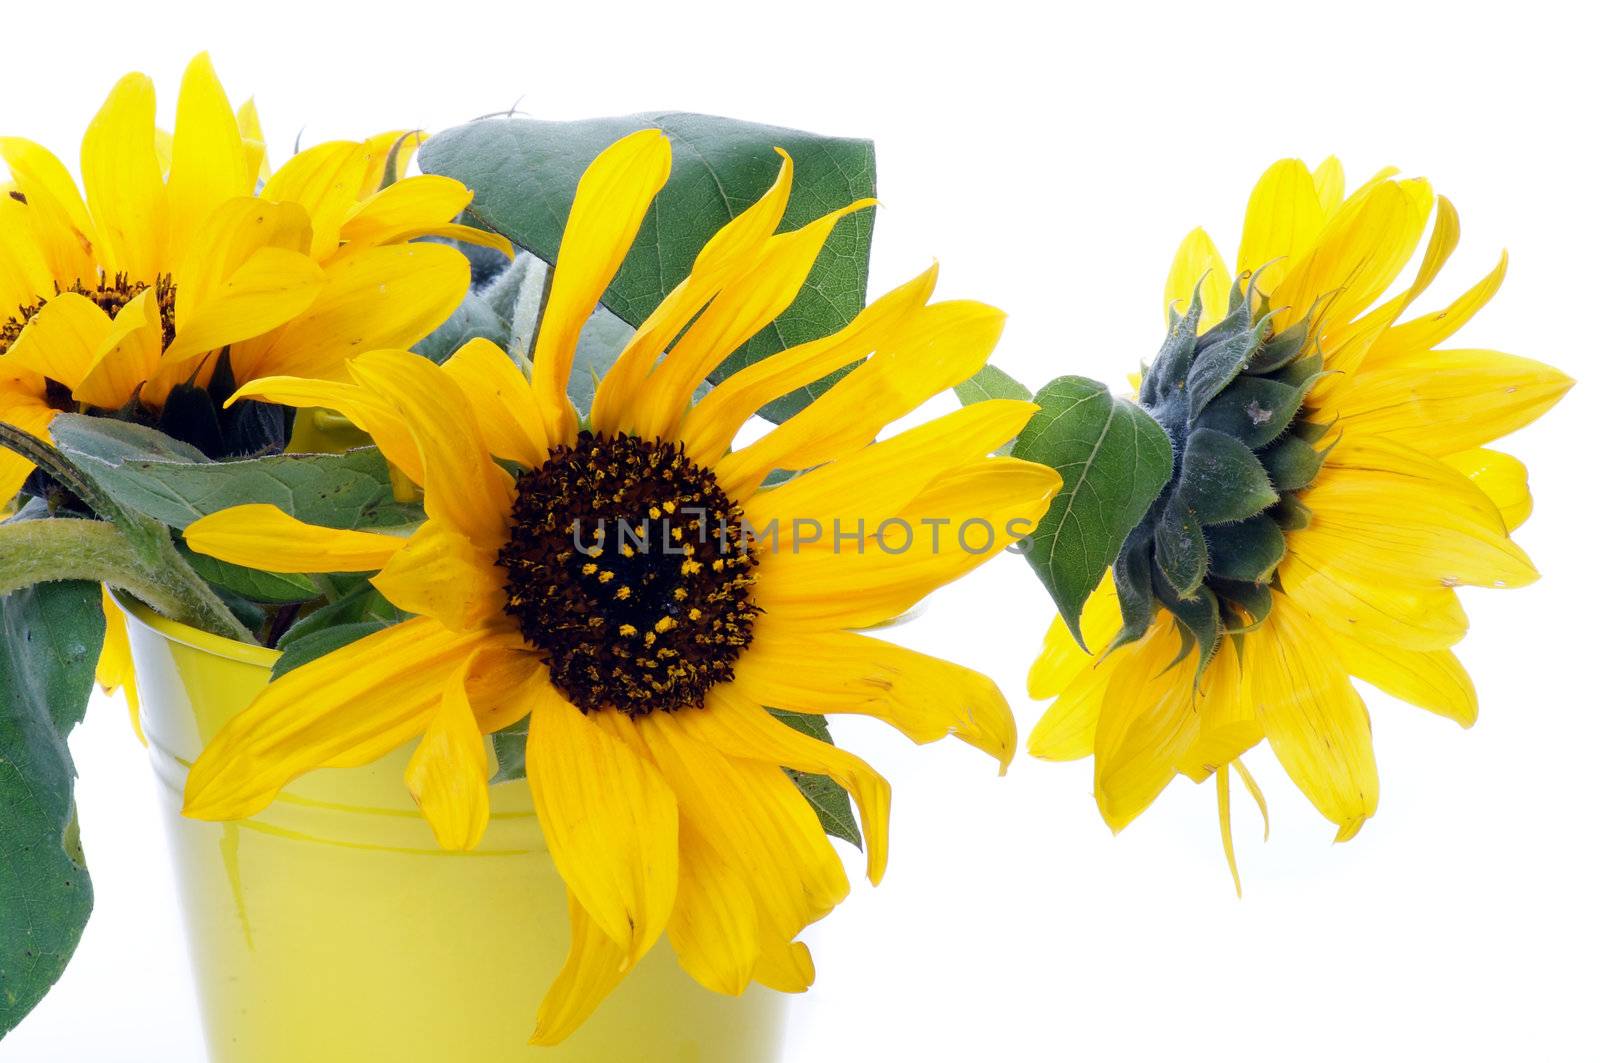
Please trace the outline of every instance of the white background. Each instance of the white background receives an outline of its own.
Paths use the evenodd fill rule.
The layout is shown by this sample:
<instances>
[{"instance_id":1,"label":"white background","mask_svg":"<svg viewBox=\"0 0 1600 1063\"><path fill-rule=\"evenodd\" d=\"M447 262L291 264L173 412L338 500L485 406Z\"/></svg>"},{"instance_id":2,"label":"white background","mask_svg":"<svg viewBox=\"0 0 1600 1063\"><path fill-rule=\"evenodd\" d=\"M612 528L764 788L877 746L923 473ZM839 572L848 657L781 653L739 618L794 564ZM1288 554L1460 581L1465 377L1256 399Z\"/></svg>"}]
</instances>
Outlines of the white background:
<instances>
[{"instance_id":1,"label":"white background","mask_svg":"<svg viewBox=\"0 0 1600 1063\"><path fill-rule=\"evenodd\" d=\"M1217 839L1213 790L1180 781L1135 825L1113 840L1092 807L1089 766L1019 761L1005 781L966 746L912 747L860 721L836 729L895 782L894 854L886 884L858 892L811 936L821 976L794 1008L790 1061L1146 1059L1597 1059L1595 757L1600 735L1594 679L1597 623L1594 370L1597 221L1595 27L1577 5L1192 4L1073 14L999 2L868 10L864 4L595 4L590 19L532 3L413 5L400 1L345 11L332 3L10 6L0 24L0 129L45 141L69 158L107 88L128 68L154 74L169 109L186 58L208 46L234 99L256 94L277 160L303 127L308 141L398 127L438 128L518 102L536 116L564 118L662 108L701 110L877 140L882 201L872 281L879 292L939 257L945 295L988 299L1013 315L996 361L1034 387L1066 371L1118 381L1158 344L1163 277L1178 238L1205 222L1230 256L1250 184L1278 156L1342 154L1354 179L1389 162L1430 177L1461 209L1465 239L1439 290L1452 296L1512 249L1506 288L1458 342L1545 358L1585 381L1547 420L1508 443L1533 468L1536 513L1519 535L1545 574L1530 590L1466 593L1475 626L1460 650L1479 681L1483 719L1471 732L1375 694L1370 698L1383 783L1382 810L1353 844L1339 845L1264 752L1248 758L1272 801L1273 839L1263 845L1247 800L1235 805L1246 896L1235 900ZM72 744L81 769L80 814L100 902L76 961L57 990L0 1048L0 1060L189 1063L203 1058L150 776L120 708L99 700ZM1005 557L900 632L912 644L991 671L1008 691L1025 732L1038 716L1022 679L1052 609L1018 558Z\"/></svg>"}]
</instances>

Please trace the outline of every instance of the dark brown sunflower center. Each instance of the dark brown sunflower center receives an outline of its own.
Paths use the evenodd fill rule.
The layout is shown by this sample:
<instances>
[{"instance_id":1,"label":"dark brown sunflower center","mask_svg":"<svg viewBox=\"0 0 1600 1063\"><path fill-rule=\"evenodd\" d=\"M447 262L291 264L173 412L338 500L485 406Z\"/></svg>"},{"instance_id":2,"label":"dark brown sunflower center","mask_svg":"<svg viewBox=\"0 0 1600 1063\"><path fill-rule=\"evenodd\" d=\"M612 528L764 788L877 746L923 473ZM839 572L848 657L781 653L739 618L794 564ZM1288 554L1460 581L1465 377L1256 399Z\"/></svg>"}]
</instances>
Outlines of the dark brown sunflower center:
<instances>
[{"instance_id":1,"label":"dark brown sunflower center","mask_svg":"<svg viewBox=\"0 0 1600 1063\"><path fill-rule=\"evenodd\" d=\"M507 613L517 622L525 640L543 654L555 685L585 713L611 707L633 716L702 705L709 688L732 677L734 663L749 643L758 610L748 597L757 564L738 506L727 497L711 472L688 459L679 444L583 432L574 446L554 448L545 464L520 475L511 534L497 560L507 575Z\"/></svg>"},{"instance_id":2,"label":"dark brown sunflower center","mask_svg":"<svg viewBox=\"0 0 1600 1063\"><path fill-rule=\"evenodd\" d=\"M95 302L108 316L114 317L135 298L152 287L144 282L131 280L124 274L117 274L109 278L100 278L90 287L80 279L67 286L56 283L56 294L73 293ZM175 288L170 275L160 275L154 285L159 312L163 327L163 346L170 345L175 333ZM27 325L48 300L39 300L19 307L9 319L0 324L0 356L9 350Z\"/></svg>"}]
</instances>

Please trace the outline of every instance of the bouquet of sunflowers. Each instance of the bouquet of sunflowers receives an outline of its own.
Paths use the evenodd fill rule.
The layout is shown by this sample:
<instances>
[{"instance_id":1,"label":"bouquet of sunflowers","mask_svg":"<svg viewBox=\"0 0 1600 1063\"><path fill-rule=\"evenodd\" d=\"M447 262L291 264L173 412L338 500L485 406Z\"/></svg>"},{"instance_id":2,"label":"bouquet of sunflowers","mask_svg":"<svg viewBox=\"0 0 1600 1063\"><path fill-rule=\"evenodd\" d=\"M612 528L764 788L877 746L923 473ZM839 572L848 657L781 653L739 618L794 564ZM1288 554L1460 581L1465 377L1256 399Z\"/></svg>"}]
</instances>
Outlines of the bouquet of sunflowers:
<instances>
[{"instance_id":1,"label":"bouquet of sunflowers","mask_svg":"<svg viewBox=\"0 0 1600 1063\"><path fill-rule=\"evenodd\" d=\"M145 76L119 81L83 137L80 184L45 146L0 138L10 182L0 204L0 625L0 898L0 985L0 1035L20 1021L64 970L91 908L66 741L98 684L123 691L169 799L172 840L214 1059L521 1058L528 1033L566 1059L771 1059L781 1028L777 994L806 990L816 973L801 935L850 888L834 839L863 848L871 882L887 867L889 784L829 737L828 714L869 714L921 744L952 735L1008 766L1018 743L1010 707L992 679L870 633L1004 551L1024 552L1061 611L1028 688L1054 701L1029 742L1042 759L1094 758L1094 797L1113 830L1128 824L1178 775L1215 781L1230 866L1229 777L1261 794L1239 758L1264 740L1344 840L1376 810L1377 784L1366 714L1351 675L1468 725L1477 707L1451 646L1465 630L1455 585L1519 586L1535 571L1507 534L1529 511L1525 469L1484 444L1545 412L1571 382L1547 366L1491 352L1435 349L1494 293L1505 264L1441 312L1401 321L1455 246L1457 215L1426 183L1382 174L1347 196L1338 163L1275 165L1255 191L1235 270L1200 231L1184 240L1167 289L1168 331L1128 399L1076 376L1031 391L987 363L1004 321L992 306L934 297L936 269L866 299L875 187L871 144L675 112L560 124L513 116L308 146L273 166L252 103L235 110L204 55L185 74L170 135ZM954 388L957 408L892 434L884 430ZM1417 279L1386 298L1433 215Z\"/></svg>"}]
</instances>

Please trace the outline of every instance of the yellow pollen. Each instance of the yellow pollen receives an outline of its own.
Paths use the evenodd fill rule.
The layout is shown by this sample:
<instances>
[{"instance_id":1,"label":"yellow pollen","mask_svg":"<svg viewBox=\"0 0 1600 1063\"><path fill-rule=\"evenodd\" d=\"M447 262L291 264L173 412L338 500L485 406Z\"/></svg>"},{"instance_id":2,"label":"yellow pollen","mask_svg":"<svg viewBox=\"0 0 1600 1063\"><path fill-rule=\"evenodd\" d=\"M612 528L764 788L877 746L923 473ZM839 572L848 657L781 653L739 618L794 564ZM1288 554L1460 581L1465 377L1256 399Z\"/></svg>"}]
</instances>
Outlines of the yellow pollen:
<instances>
[{"instance_id":1,"label":"yellow pollen","mask_svg":"<svg viewBox=\"0 0 1600 1063\"><path fill-rule=\"evenodd\" d=\"M699 621L703 615L699 608L691 608L688 612L688 617L692 622Z\"/></svg>"},{"instance_id":2,"label":"yellow pollen","mask_svg":"<svg viewBox=\"0 0 1600 1063\"><path fill-rule=\"evenodd\" d=\"M598 571L598 564L591 562L585 564L582 568L583 575L592 576Z\"/></svg>"},{"instance_id":3,"label":"yellow pollen","mask_svg":"<svg viewBox=\"0 0 1600 1063\"><path fill-rule=\"evenodd\" d=\"M669 617L663 617L656 622L654 629L656 633L664 633L670 630L676 626L676 622L673 618Z\"/></svg>"},{"instance_id":4,"label":"yellow pollen","mask_svg":"<svg viewBox=\"0 0 1600 1063\"><path fill-rule=\"evenodd\" d=\"M684 588L680 586L673 589L673 594L674 600L683 601L688 597L688 591Z\"/></svg>"},{"instance_id":5,"label":"yellow pollen","mask_svg":"<svg viewBox=\"0 0 1600 1063\"><path fill-rule=\"evenodd\" d=\"M614 578L614 573L610 570L604 570L599 573L598 578L599 582L603 584L608 583Z\"/></svg>"},{"instance_id":6,"label":"yellow pollen","mask_svg":"<svg viewBox=\"0 0 1600 1063\"><path fill-rule=\"evenodd\" d=\"M626 637L632 637L638 633L637 627L629 623L625 623L619 626L618 631L619 635Z\"/></svg>"},{"instance_id":7,"label":"yellow pollen","mask_svg":"<svg viewBox=\"0 0 1600 1063\"><path fill-rule=\"evenodd\" d=\"M685 575L695 575L701 570L702 566L699 562L692 559L690 559L683 562L680 568L680 572Z\"/></svg>"},{"instance_id":8,"label":"yellow pollen","mask_svg":"<svg viewBox=\"0 0 1600 1063\"><path fill-rule=\"evenodd\" d=\"M627 585L622 585L615 593L616 600L626 600L631 597L631 588Z\"/></svg>"}]
</instances>

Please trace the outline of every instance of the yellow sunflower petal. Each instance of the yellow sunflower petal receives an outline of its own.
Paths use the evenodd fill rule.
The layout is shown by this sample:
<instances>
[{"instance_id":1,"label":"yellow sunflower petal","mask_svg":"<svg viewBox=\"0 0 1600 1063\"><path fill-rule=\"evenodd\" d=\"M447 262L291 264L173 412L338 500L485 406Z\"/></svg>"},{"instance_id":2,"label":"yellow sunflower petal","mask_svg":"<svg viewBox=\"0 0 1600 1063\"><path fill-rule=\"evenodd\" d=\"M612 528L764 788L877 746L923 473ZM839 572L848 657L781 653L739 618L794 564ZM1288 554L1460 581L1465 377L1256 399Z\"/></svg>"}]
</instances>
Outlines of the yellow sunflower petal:
<instances>
[{"instance_id":1,"label":"yellow sunflower petal","mask_svg":"<svg viewBox=\"0 0 1600 1063\"><path fill-rule=\"evenodd\" d=\"M1249 687L1267 738L1286 772L1317 809L1339 828L1336 840L1350 840L1377 810L1378 780L1367 710L1335 656L1329 654L1316 626L1293 601L1279 597L1270 615L1252 639Z\"/></svg>"},{"instance_id":2,"label":"yellow sunflower petal","mask_svg":"<svg viewBox=\"0 0 1600 1063\"><path fill-rule=\"evenodd\" d=\"M1169 312L1185 313L1198 285L1201 291L1202 308L1198 326L1202 332L1217 323L1226 312L1233 277L1209 235L1200 227L1189 233L1180 244L1168 274L1163 305L1163 324Z\"/></svg>"},{"instance_id":3,"label":"yellow sunflower petal","mask_svg":"<svg viewBox=\"0 0 1600 1063\"><path fill-rule=\"evenodd\" d=\"M641 385L664 350L676 339L726 282L748 268L751 259L776 228L785 213L793 177L793 162L786 152L776 149L781 161L779 172L772 185L757 201L716 232L697 255L689 275L652 311L624 348L612 368L598 386L590 417L597 431L614 432L624 429L641 394Z\"/></svg>"},{"instance_id":4,"label":"yellow sunflower petal","mask_svg":"<svg viewBox=\"0 0 1600 1063\"><path fill-rule=\"evenodd\" d=\"M1340 662L1348 673L1402 700L1455 721L1468 728L1476 721L1478 709L1477 697L1471 678L1454 654L1448 650L1418 651L1342 637L1335 634L1333 641Z\"/></svg>"},{"instance_id":5,"label":"yellow sunflower petal","mask_svg":"<svg viewBox=\"0 0 1600 1063\"><path fill-rule=\"evenodd\" d=\"M247 100L238 108L237 119L246 160L246 170L253 189L258 182L264 182L270 178L271 170L256 101L252 98Z\"/></svg>"},{"instance_id":6,"label":"yellow sunflower petal","mask_svg":"<svg viewBox=\"0 0 1600 1063\"><path fill-rule=\"evenodd\" d=\"M1453 588L1419 586L1415 580L1397 584L1353 566L1345 545L1326 537L1319 540L1293 535L1277 575L1288 594L1307 611L1355 637L1410 649L1427 650L1445 649L1457 643L1465 634L1469 623Z\"/></svg>"},{"instance_id":7,"label":"yellow sunflower petal","mask_svg":"<svg viewBox=\"0 0 1600 1063\"><path fill-rule=\"evenodd\" d=\"M362 352L388 348L407 349L443 323L458 306L470 284L470 264L457 250L442 245L417 243L366 249L328 264L325 272L328 281L308 310L260 342L234 347L234 370L240 380L270 374L340 379L346 374L346 361Z\"/></svg>"},{"instance_id":8,"label":"yellow sunflower petal","mask_svg":"<svg viewBox=\"0 0 1600 1063\"><path fill-rule=\"evenodd\" d=\"M351 384L286 376L267 376L248 381L228 400L228 405L240 400L255 399L303 409L327 408L338 412L371 437L385 457L414 483L421 483L423 476L422 460L409 424L384 400L364 389Z\"/></svg>"},{"instance_id":9,"label":"yellow sunflower petal","mask_svg":"<svg viewBox=\"0 0 1600 1063\"><path fill-rule=\"evenodd\" d=\"M1433 455L1449 454L1486 444L1542 417L1573 385L1573 380L1561 371L1539 362L1489 350L1426 351L1386 359L1380 366L1361 373L1340 404L1341 425L1352 434L1381 435Z\"/></svg>"},{"instance_id":10,"label":"yellow sunflower petal","mask_svg":"<svg viewBox=\"0 0 1600 1063\"><path fill-rule=\"evenodd\" d=\"M196 520L184 530L184 539L192 550L227 562L265 571L290 573L361 572L381 569L407 544L404 538L370 532L332 529L304 523L269 504L246 504L221 510Z\"/></svg>"},{"instance_id":11,"label":"yellow sunflower petal","mask_svg":"<svg viewBox=\"0 0 1600 1063\"><path fill-rule=\"evenodd\" d=\"M141 744L148 745L143 729L140 713L140 704L131 649L125 618L108 589L102 586L102 609L105 620L105 634L96 668L96 681L108 695L120 690L123 694L129 711L131 725Z\"/></svg>"},{"instance_id":12,"label":"yellow sunflower petal","mask_svg":"<svg viewBox=\"0 0 1600 1063\"><path fill-rule=\"evenodd\" d=\"M210 291L204 302L198 303L179 328L163 359L168 366L180 367L200 355L265 334L307 312L327 286L328 278L311 258L294 251L265 246L244 262L221 286Z\"/></svg>"},{"instance_id":13,"label":"yellow sunflower petal","mask_svg":"<svg viewBox=\"0 0 1600 1063\"><path fill-rule=\"evenodd\" d=\"M971 377L987 362L1003 328L1004 314L993 308L976 302L953 301L927 306L881 343L878 353L850 373L809 406L749 446L727 456L715 466L718 479L731 497L747 498L774 469L803 470L867 446L884 426L912 411L935 394Z\"/></svg>"},{"instance_id":14,"label":"yellow sunflower petal","mask_svg":"<svg viewBox=\"0 0 1600 1063\"><path fill-rule=\"evenodd\" d=\"M86 131L82 147L81 165L89 209L104 246L105 265L110 273L125 273L133 280L152 282L160 271L167 245L167 194L155 145L155 89L146 76L131 73L119 81Z\"/></svg>"},{"instance_id":15,"label":"yellow sunflower petal","mask_svg":"<svg viewBox=\"0 0 1600 1063\"><path fill-rule=\"evenodd\" d=\"M482 549L497 550L503 545L512 495L511 477L494 462L465 393L442 368L422 357L402 351L373 351L355 360L350 367L361 385L387 401L411 426L423 463L424 508L430 517L444 521Z\"/></svg>"},{"instance_id":16,"label":"yellow sunflower petal","mask_svg":"<svg viewBox=\"0 0 1600 1063\"><path fill-rule=\"evenodd\" d=\"M759 919L755 903L738 869L704 840L689 822L680 825L681 844L678 895L667 931L681 967L701 984L714 992L739 996L750 983L761 951Z\"/></svg>"},{"instance_id":17,"label":"yellow sunflower petal","mask_svg":"<svg viewBox=\"0 0 1600 1063\"><path fill-rule=\"evenodd\" d=\"M739 661L734 684L758 704L799 713L866 714L891 724L918 744L954 736L997 758L1003 772L1014 754L1017 738L1015 722L1004 696L992 680L978 672L883 641L850 632L786 631L770 620L762 626Z\"/></svg>"},{"instance_id":18,"label":"yellow sunflower petal","mask_svg":"<svg viewBox=\"0 0 1600 1063\"><path fill-rule=\"evenodd\" d=\"M304 773L320 767L355 767L380 758L424 730L449 678L488 636L454 634L428 618L417 618L382 630L289 672L272 683L210 742L190 771L185 791L184 815L207 820L246 819L268 806L281 788Z\"/></svg>"},{"instance_id":19,"label":"yellow sunflower petal","mask_svg":"<svg viewBox=\"0 0 1600 1063\"><path fill-rule=\"evenodd\" d=\"M1300 159L1283 159L1272 165L1259 180L1249 198L1235 273L1254 272L1263 291L1270 291L1288 273L1291 266L1314 247L1326 219L1313 175Z\"/></svg>"},{"instance_id":20,"label":"yellow sunflower petal","mask_svg":"<svg viewBox=\"0 0 1600 1063\"><path fill-rule=\"evenodd\" d=\"M529 1043L536 1046L552 1046L558 1044L580 1027L606 997L615 989L632 965L628 953L614 942L587 912L573 893L568 891L568 908L571 931L571 943L566 961L539 1007L536 1029Z\"/></svg>"},{"instance_id":21,"label":"yellow sunflower petal","mask_svg":"<svg viewBox=\"0 0 1600 1063\"><path fill-rule=\"evenodd\" d=\"M547 437L553 441L568 441L576 432L576 414L565 392L580 333L632 245L647 210L666 181L671 165L671 147L663 132L649 128L627 136L601 153L580 179L550 283L533 355L533 389L541 411L547 418Z\"/></svg>"},{"instance_id":22,"label":"yellow sunflower petal","mask_svg":"<svg viewBox=\"0 0 1600 1063\"><path fill-rule=\"evenodd\" d=\"M756 703L725 685L713 689L708 696L706 711L680 713L677 721L688 735L706 743L728 756L754 760L830 777L852 795L861 813L868 854L868 878L875 884L881 881L887 863L890 790L888 783L860 758L784 725Z\"/></svg>"},{"instance_id":23,"label":"yellow sunflower petal","mask_svg":"<svg viewBox=\"0 0 1600 1063\"><path fill-rule=\"evenodd\" d=\"M1264 736L1259 719L1244 684L1248 645L1244 648L1246 657L1242 660L1237 645L1229 638L1224 638L1217 648L1215 657L1200 681L1196 702L1201 724L1194 741L1178 762L1177 769L1198 783L1222 769L1259 743Z\"/></svg>"},{"instance_id":24,"label":"yellow sunflower petal","mask_svg":"<svg viewBox=\"0 0 1600 1063\"><path fill-rule=\"evenodd\" d=\"M794 231L772 237L751 262L747 273L723 288L650 374L631 423L635 431L646 438L677 436L678 426L696 388L726 358L789 307L809 277L819 252L841 218L873 205L872 200L862 200L830 213Z\"/></svg>"},{"instance_id":25,"label":"yellow sunflower petal","mask_svg":"<svg viewBox=\"0 0 1600 1063\"><path fill-rule=\"evenodd\" d=\"M576 708L551 685L545 683L533 696L527 750L527 778L552 861L574 895L602 930L634 963L644 955L665 929L675 899L678 875L678 811L675 797L655 767L641 759L627 744L607 732L605 725Z\"/></svg>"},{"instance_id":26,"label":"yellow sunflower petal","mask_svg":"<svg viewBox=\"0 0 1600 1063\"><path fill-rule=\"evenodd\" d=\"M4 161L13 178L25 193L40 192L47 194L66 215L71 223L85 239L92 239L94 228L87 208L69 171L63 162L43 146L23 138L0 136L0 160Z\"/></svg>"},{"instance_id":27,"label":"yellow sunflower petal","mask_svg":"<svg viewBox=\"0 0 1600 1063\"><path fill-rule=\"evenodd\" d=\"M489 448L496 456L511 460L529 468L542 464L548 456L549 442L545 435L544 421L535 405L531 387L507 353L489 339L476 338L463 345L444 364L444 369L461 387L476 411Z\"/></svg>"},{"instance_id":28,"label":"yellow sunflower petal","mask_svg":"<svg viewBox=\"0 0 1600 1063\"><path fill-rule=\"evenodd\" d=\"M108 409L120 409L138 392L140 387L155 371L160 362L163 330L154 289L146 289L123 307L117 314L112 328L102 341L94 361L72 392L77 400Z\"/></svg>"},{"instance_id":29,"label":"yellow sunflower petal","mask_svg":"<svg viewBox=\"0 0 1600 1063\"><path fill-rule=\"evenodd\" d=\"M437 521L428 521L407 539L372 580L372 585L389 601L405 612L433 617L449 630L466 631L502 615L505 597L503 572L496 565L496 551L478 546L450 526Z\"/></svg>"},{"instance_id":30,"label":"yellow sunflower petal","mask_svg":"<svg viewBox=\"0 0 1600 1063\"><path fill-rule=\"evenodd\" d=\"M1432 349L1460 329L1497 293L1504 279L1509 259L1503 252L1496 267L1470 289L1444 309L1390 328L1375 343L1363 363L1363 368L1374 368L1389 359Z\"/></svg>"},{"instance_id":31,"label":"yellow sunflower petal","mask_svg":"<svg viewBox=\"0 0 1600 1063\"><path fill-rule=\"evenodd\" d=\"M62 163L51 152L32 142L18 138L0 138L0 158L8 165L15 187L9 196L7 223L16 227L3 238L12 247L12 257L27 265L25 272L35 274L28 294L50 294L56 281L66 284L96 275L94 228L75 184ZM48 271L51 284L41 287L36 270L41 267ZM2 305L13 306L23 300L17 299Z\"/></svg>"},{"instance_id":32,"label":"yellow sunflower petal","mask_svg":"<svg viewBox=\"0 0 1600 1063\"><path fill-rule=\"evenodd\" d=\"M1528 469L1520 460L1503 452L1482 448L1442 456L1440 460L1467 478L1491 500L1499 511L1508 532L1516 529L1532 514L1533 502L1528 483Z\"/></svg>"},{"instance_id":33,"label":"yellow sunflower petal","mask_svg":"<svg viewBox=\"0 0 1600 1063\"><path fill-rule=\"evenodd\" d=\"M295 155L267 181L260 198L276 202L296 202L306 209L312 222L313 238L310 253L319 261L326 259L337 249L342 225L360 197L361 183L367 168L367 157L363 144L340 141L319 144Z\"/></svg>"},{"instance_id":34,"label":"yellow sunflower petal","mask_svg":"<svg viewBox=\"0 0 1600 1063\"><path fill-rule=\"evenodd\" d=\"M1326 216L1331 216L1343 202L1345 175L1341 161L1336 156L1329 156L1322 161L1313 173L1313 178L1319 201Z\"/></svg>"},{"instance_id":35,"label":"yellow sunflower petal","mask_svg":"<svg viewBox=\"0 0 1600 1063\"><path fill-rule=\"evenodd\" d=\"M239 197L226 201L215 209L195 231L187 254L178 262L174 274L176 325L181 334L198 308L211 301L258 251L268 247L304 254L310 249L311 221L305 209L297 203L275 203L252 197Z\"/></svg>"},{"instance_id":36,"label":"yellow sunflower petal","mask_svg":"<svg viewBox=\"0 0 1600 1063\"><path fill-rule=\"evenodd\" d=\"M1176 665L1181 645L1174 622L1164 618L1140 641L1119 651L1105 666L1111 669L1096 729L1094 743L1094 784L1096 801L1105 822L1114 831L1120 831L1142 813L1176 775L1178 765L1199 733L1194 656Z\"/></svg>"},{"instance_id":37,"label":"yellow sunflower petal","mask_svg":"<svg viewBox=\"0 0 1600 1063\"><path fill-rule=\"evenodd\" d=\"M712 464L726 453L738 432L762 406L868 357L912 315L925 306L933 291L938 271L936 264L919 276L869 304L847 327L827 337L792 347L736 371L691 408L682 424L682 438L690 457L701 464Z\"/></svg>"},{"instance_id":38,"label":"yellow sunflower petal","mask_svg":"<svg viewBox=\"0 0 1600 1063\"><path fill-rule=\"evenodd\" d=\"M405 773L405 783L430 826L441 849L463 851L476 847L489 822L488 760L485 742L464 685L471 663L469 659L445 683L442 699L409 761Z\"/></svg>"},{"instance_id":39,"label":"yellow sunflower petal","mask_svg":"<svg viewBox=\"0 0 1600 1063\"><path fill-rule=\"evenodd\" d=\"M75 390L96 361L106 340L114 330L113 320L89 298L68 291L51 299L31 318L5 355L7 367L26 369Z\"/></svg>"},{"instance_id":40,"label":"yellow sunflower petal","mask_svg":"<svg viewBox=\"0 0 1600 1063\"><path fill-rule=\"evenodd\" d=\"M201 53L188 66L181 86L173 138L171 170L168 182L169 226L169 261L183 261L193 239L214 210L230 199L251 194L255 185L236 116L217 77L208 55Z\"/></svg>"}]
</instances>

